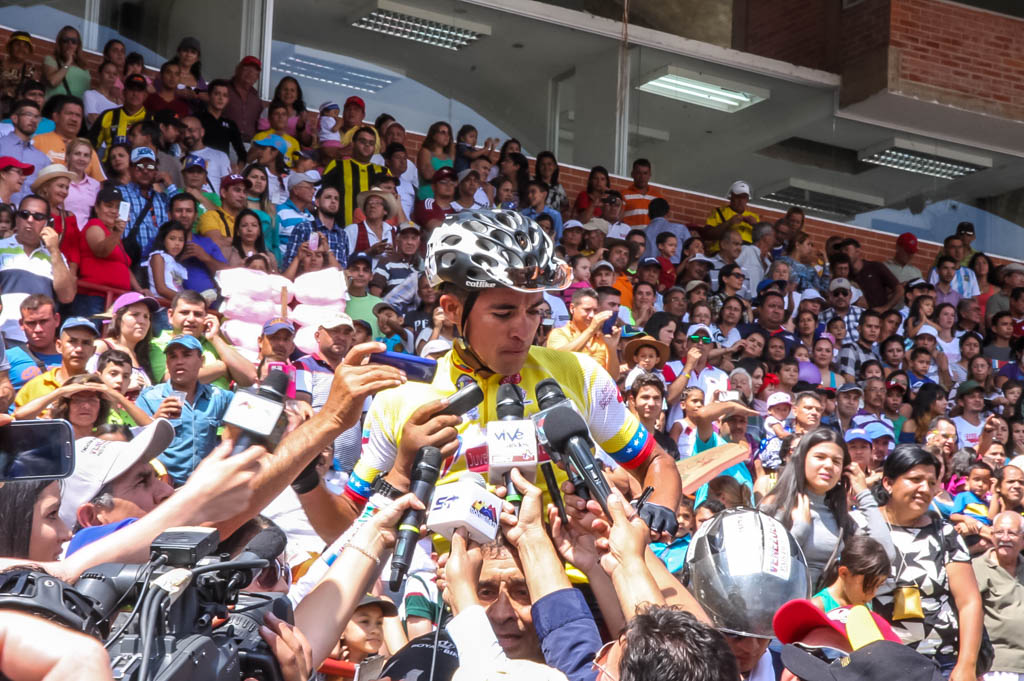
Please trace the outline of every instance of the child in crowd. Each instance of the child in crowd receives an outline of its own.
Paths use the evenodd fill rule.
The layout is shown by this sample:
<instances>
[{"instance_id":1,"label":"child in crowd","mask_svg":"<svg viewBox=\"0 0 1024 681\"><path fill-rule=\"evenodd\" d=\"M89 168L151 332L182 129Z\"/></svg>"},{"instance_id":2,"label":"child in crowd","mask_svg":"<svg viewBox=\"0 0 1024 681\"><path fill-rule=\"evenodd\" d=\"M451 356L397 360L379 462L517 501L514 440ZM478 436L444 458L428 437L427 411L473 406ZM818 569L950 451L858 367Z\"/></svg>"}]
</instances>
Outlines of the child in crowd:
<instances>
[{"instance_id":1,"label":"child in crowd","mask_svg":"<svg viewBox=\"0 0 1024 681\"><path fill-rule=\"evenodd\" d=\"M456 136L456 147L454 163L454 170L458 173L470 167L473 160L482 156L490 157L499 141L497 138L487 138L481 148L477 149L476 145L478 137L478 131L474 126L467 124L461 127Z\"/></svg>"},{"instance_id":2,"label":"child in crowd","mask_svg":"<svg viewBox=\"0 0 1024 681\"><path fill-rule=\"evenodd\" d=\"M787 357L780 362L778 375L779 381L779 389L791 397L793 396L795 387L799 379L799 361L794 357Z\"/></svg>"},{"instance_id":3,"label":"child in crowd","mask_svg":"<svg viewBox=\"0 0 1024 681\"><path fill-rule=\"evenodd\" d=\"M792 433L791 422L789 418L792 406L792 398L788 392L778 391L769 396L767 403L769 416L765 419L765 430L770 433L769 437L783 438Z\"/></svg>"},{"instance_id":4,"label":"child in crowd","mask_svg":"<svg viewBox=\"0 0 1024 681\"><path fill-rule=\"evenodd\" d=\"M178 222L170 221L161 225L154 240L149 260L143 267L149 271L150 284L159 296L170 299L180 292L188 275L187 271L180 261L188 238L188 230Z\"/></svg>"},{"instance_id":5,"label":"child in crowd","mask_svg":"<svg viewBox=\"0 0 1024 681\"><path fill-rule=\"evenodd\" d=\"M131 52L125 57L124 71L124 75L121 80L123 82L130 76L134 74L139 74L143 76L147 83L147 91L151 94L155 92L153 81L145 72L145 65L143 55L137 52Z\"/></svg>"},{"instance_id":6,"label":"child in crowd","mask_svg":"<svg viewBox=\"0 0 1024 681\"><path fill-rule=\"evenodd\" d=\"M103 383L124 396L123 405L111 400L111 409L107 422L132 427L149 425L153 419L139 407L135 405L134 400L142 390L138 387L132 388L131 383L133 372L131 357L122 350L108 349L101 354L97 360L96 371Z\"/></svg>"},{"instance_id":7,"label":"child in crowd","mask_svg":"<svg viewBox=\"0 0 1024 681\"><path fill-rule=\"evenodd\" d=\"M678 528L673 541L667 544L663 542L651 542L650 546L655 555L663 562L672 574L679 574L683 569L692 536L695 531L695 522L693 506L693 501L683 494L680 498L676 513Z\"/></svg>"},{"instance_id":8,"label":"child in crowd","mask_svg":"<svg viewBox=\"0 0 1024 681\"><path fill-rule=\"evenodd\" d=\"M870 537L862 535L853 535L846 538L839 558L836 578L831 584L814 595L812 602L826 612L841 607L863 605L871 608L870 604L878 590L889 576L891 567L889 559L881 543Z\"/></svg>"},{"instance_id":9,"label":"child in crowd","mask_svg":"<svg viewBox=\"0 0 1024 681\"><path fill-rule=\"evenodd\" d=\"M686 458L692 455L693 447L696 440L697 427L691 418L704 406L705 398L704 390L697 387L687 387L682 394L680 404L684 416L671 423L669 429L669 435L677 444L680 459Z\"/></svg>"},{"instance_id":10,"label":"child in crowd","mask_svg":"<svg viewBox=\"0 0 1024 681\"><path fill-rule=\"evenodd\" d=\"M992 472L992 466L982 461L975 461L968 469L967 476L966 489L955 496L949 519L953 524L964 523L973 535L978 533L983 526L988 526L992 524L988 516L988 502L987 497L991 488Z\"/></svg>"},{"instance_id":11,"label":"child in crowd","mask_svg":"<svg viewBox=\"0 0 1024 681\"><path fill-rule=\"evenodd\" d=\"M560 292L563 302L567 305L571 304L572 296L578 289L591 288L590 278L592 262L588 256L582 254L572 255L568 262L572 268L573 276L573 283L568 287Z\"/></svg>"},{"instance_id":12,"label":"child in crowd","mask_svg":"<svg viewBox=\"0 0 1024 681\"><path fill-rule=\"evenodd\" d=\"M656 245L658 253L657 259L661 267L660 276L660 286L659 291L664 291L675 285L676 279L676 268L673 262L678 243L678 238L673 234L669 232L661 232L656 238Z\"/></svg>"},{"instance_id":13,"label":"child in crowd","mask_svg":"<svg viewBox=\"0 0 1024 681\"><path fill-rule=\"evenodd\" d=\"M373 273L369 287L369 294L379 297L385 296L402 282L422 268L420 255L421 235L419 226L412 222L408 222L402 226L396 238L397 243L394 252L379 259Z\"/></svg>"},{"instance_id":14,"label":"child in crowd","mask_svg":"<svg viewBox=\"0 0 1024 681\"><path fill-rule=\"evenodd\" d=\"M840 317L834 317L826 323L826 331L833 336L835 340L834 347L834 355L837 355L839 350L845 341L847 334L847 328L844 319Z\"/></svg>"},{"instance_id":15,"label":"child in crowd","mask_svg":"<svg viewBox=\"0 0 1024 681\"><path fill-rule=\"evenodd\" d=\"M364 320L360 319L353 319L354 332L353 335L353 345L369 342L373 340L372 332L372 328L370 324Z\"/></svg>"},{"instance_id":16,"label":"child in crowd","mask_svg":"<svg viewBox=\"0 0 1024 681\"><path fill-rule=\"evenodd\" d=\"M337 161L340 157L341 143L340 128L342 121L340 117L340 108L338 104L330 100L320 105L318 123L320 147L321 154L325 165L331 161Z\"/></svg>"},{"instance_id":17,"label":"child in crowd","mask_svg":"<svg viewBox=\"0 0 1024 681\"><path fill-rule=\"evenodd\" d=\"M649 336L642 336L629 341L626 345L622 354L626 359L630 370L625 380L624 388L627 392L631 387L636 377L645 372L651 372L663 379L661 369L669 357L669 350L667 345Z\"/></svg>"},{"instance_id":18,"label":"child in crowd","mask_svg":"<svg viewBox=\"0 0 1024 681\"><path fill-rule=\"evenodd\" d=\"M366 593L350 619L338 644L328 657L347 661L358 665L378 655L384 644L384 626L385 618L398 616L397 607L389 601Z\"/></svg>"},{"instance_id":19,"label":"child in crowd","mask_svg":"<svg viewBox=\"0 0 1024 681\"><path fill-rule=\"evenodd\" d=\"M0 239L8 238L13 235L14 229L14 208L9 204L0 204Z\"/></svg>"},{"instance_id":20,"label":"child in crowd","mask_svg":"<svg viewBox=\"0 0 1024 681\"><path fill-rule=\"evenodd\" d=\"M373 309L381 335L377 340L386 344L389 351L415 354L415 348L411 334L404 326L404 317L390 303L382 302L376 304Z\"/></svg>"},{"instance_id":21,"label":"child in crowd","mask_svg":"<svg viewBox=\"0 0 1024 681\"><path fill-rule=\"evenodd\" d=\"M910 351L909 368L907 371L909 382L909 389L912 396L915 396L922 386L927 383L935 383L932 379L928 378L928 374L933 361L931 353L925 348L921 347L915 347Z\"/></svg>"}]
</instances>

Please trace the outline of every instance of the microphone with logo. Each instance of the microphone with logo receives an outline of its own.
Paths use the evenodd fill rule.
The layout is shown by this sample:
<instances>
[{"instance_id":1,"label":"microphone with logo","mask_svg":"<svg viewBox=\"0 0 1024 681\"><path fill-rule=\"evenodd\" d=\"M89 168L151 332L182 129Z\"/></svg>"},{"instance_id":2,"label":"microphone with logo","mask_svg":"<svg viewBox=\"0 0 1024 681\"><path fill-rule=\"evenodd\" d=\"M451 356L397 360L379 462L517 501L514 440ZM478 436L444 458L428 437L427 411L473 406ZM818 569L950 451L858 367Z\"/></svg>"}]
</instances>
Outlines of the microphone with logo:
<instances>
[{"instance_id":1,"label":"microphone with logo","mask_svg":"<svg viewBox=\"0 0 1024 681\"><path fill-rule=\"evenodd\" d=\"M237 438L231 454L238 454L253 445L262 445L269 451L273 451L282 437L287 426L287 416L284 412L285 406L285 398L290 379L286 373L278 369L270 371L257 389L241 389L236 392L223 418L224 422L235 426L242 431Z\"/></svg>"},{"instance_id":2,"label":"microphone with logo","mask_svg":"<svg viewBox=\"0 0 1024 681\"><path fill-rule=\"evenodd\" d=\"M409 508L402 516L398 524L398 536L392 560L392 571L389 584L392 591L397 591L405 577L411 564L416 544L420 536L420 526L424 521L425 511ZM440 468L443 457L441 450L432 446L423 446L418 450L412 472L410 490L425 507L429 507L434 488L440 473Z\"/></svg>"},{"instance_id":3,"label":"microphone with logo","mask_svg":"<svg viewBox=\"0 0 1024 681\"><path fill-rule=\"evenodd\" d=\"M524 401L519 389L514 385L509 383L500 385L497 396L496 414L499 420L487 423L488 482L493 485L504 485L507 491L506 500L518 506L522 499L521 492L515 488L510 473L513 468L519 469L521 474L531 482L535 481L538 460L535 428L532 422L523 418L524 412Z\"/></svg>"},{"instance_id":4,"label":"microphone with logo","mask_svg":"<svg viewBox=\"0 0 1024 681\"><path fill-rule=\"evenodd\" d=\"M593 444L587 424L565 396L555 379L546 379L537 384L536 395L541 411L532 416L540 441L555 459L555 452L567 460L567 468L577 493L586 498L586 491L597 500L607 514L607 500L611 490L592 451Z\"/></svg>"},{"instance_id":5,"label":"microphone with logo","mask_svg":"<svg viewBox=\"0 0 1024 681\"><path fill-rule=\"evenodd\" d=\"M499 528L499 517L502 501L499 497L487 491L483 476L477 472L467 471L462 473L456 482L437 487L430 505L426 523L429 530L442 535L450 540L455 531L461 528L466 530L470 540L483 544L494 541Z\"/></svg>"}]
</instances>

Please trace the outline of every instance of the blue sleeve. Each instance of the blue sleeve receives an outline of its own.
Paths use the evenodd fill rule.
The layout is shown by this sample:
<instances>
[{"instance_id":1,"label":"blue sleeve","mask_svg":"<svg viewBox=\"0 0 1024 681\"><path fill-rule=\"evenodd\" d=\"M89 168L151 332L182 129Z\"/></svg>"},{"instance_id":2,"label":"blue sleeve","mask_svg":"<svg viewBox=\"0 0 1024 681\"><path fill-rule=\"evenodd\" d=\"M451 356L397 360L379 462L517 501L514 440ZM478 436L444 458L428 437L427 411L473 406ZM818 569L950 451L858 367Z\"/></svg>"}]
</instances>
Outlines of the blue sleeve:
<instances>
[{"instance_id":1,"label":"blue sleeve","mask_svg":"<svg viewBox=\"0 0 1024 681\"><path fill-rule=\"evenodd\" d=\"M972 493L966 491L958 494L955 498L951 509L950 510L950 514L962 514L966 508L966 506L974 500Z\"/></svg>"},{"instance_id":2,"label":"blue sleeve","mask_svg":"<svg viewBox=\"0 0 1024 681\"><path fill-rule=\"evenodd\" d=\"M898 443L915 443L916 439L915 434L912 432L901 431L898 435Z\"/></svg>"},{"instance_id":3,"label":"blue sleeve","mask_svg":"<svg viewBox=\"0 0 1024 681\"><path fill-rule=\"evenodd\" d=\"M142 410L151 416L157 411L162 400L156 390L156 385L141 393L136 403Z\"/></svg>"},{"instance_id":4,"label":"blue sleeve","mask_svg":"<svg viewBox=\"0 0 1024 681\"><path fill-rule=\"evenodd\" d=\"M564 673L570 681L594 681L598 673L592 669L593 661L602 644L593 616L581 592L573 587L547 594L532 605L532 617L546 663Z\"/></svg>"}]
</instances>

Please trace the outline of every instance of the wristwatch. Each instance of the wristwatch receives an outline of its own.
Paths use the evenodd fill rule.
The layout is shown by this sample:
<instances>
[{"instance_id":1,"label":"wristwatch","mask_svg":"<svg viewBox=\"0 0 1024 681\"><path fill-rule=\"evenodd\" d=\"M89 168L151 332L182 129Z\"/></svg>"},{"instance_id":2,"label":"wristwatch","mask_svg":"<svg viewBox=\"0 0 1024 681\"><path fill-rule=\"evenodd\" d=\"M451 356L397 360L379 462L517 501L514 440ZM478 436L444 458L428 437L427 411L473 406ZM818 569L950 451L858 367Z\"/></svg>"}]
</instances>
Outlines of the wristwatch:
<instances>
[{"instance_id":1,"label":"wristwatch","mask_svg":"<svg viewBox=\"0 0 1024 681\"><path fill-rule=\"evenodd\" d=\"M376 494L380 494L392 500L396 499L403 495L405 492L396 488L385 480L385 475L381 474L376 478L371 485L371 491Z\"/></svg>"}]
</instances>

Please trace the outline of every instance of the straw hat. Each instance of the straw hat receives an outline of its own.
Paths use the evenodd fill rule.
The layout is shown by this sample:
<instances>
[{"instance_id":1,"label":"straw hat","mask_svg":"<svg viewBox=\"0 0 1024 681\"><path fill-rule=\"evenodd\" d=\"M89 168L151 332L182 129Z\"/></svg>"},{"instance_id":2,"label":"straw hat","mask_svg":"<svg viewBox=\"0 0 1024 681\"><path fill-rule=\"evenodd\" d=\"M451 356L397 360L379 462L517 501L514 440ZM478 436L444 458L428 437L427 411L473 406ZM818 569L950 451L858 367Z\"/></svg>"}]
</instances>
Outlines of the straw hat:
<instances>
[{"instance_id":1,"label":"straw hat","mask_svg":"<svg viewBox=\"0 0 1024 681\"><path fill-rule=\"evenodd\" d=\"M399 211L399 205L397 200L393 194L384 190L377 188L372 188L358 194L356 198L356 205L365 215L365 204L368 199L375 196L383 198L387 212L386 217L391 217L397 215Z\"/></svg>"},{"instance_id":2,"label":"straw hat","mask_svg":"<svg viewBox=\"0 0 1024 681\"><path fill-rule=\"evenodd\" d=\"M669 349L668 345L648 335L643 335L630 340L626 345L624 351L624 356L631 369L637 364L633 358L636 352L640 347L647 346L654 348L658 353L659 356L656 368L660 368L668 361L669 355Z\"/></svg>"},{"instance_id":3,"label":"straw hat","mask_svg":"<svg viewBox=\"0 0 1024 681\"><path fill-rule=\"evenodd\" d=\"M65 165L59 163L55 163L46 166L40 170L38 175L31 185L32 192L38 192L41 187L51 181L60 177L64 177L73 182L76 178L75 174L68 170Z\"/></svg>"}]
</instances>

